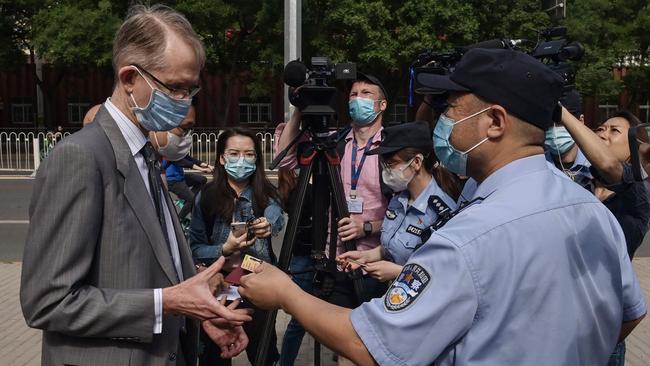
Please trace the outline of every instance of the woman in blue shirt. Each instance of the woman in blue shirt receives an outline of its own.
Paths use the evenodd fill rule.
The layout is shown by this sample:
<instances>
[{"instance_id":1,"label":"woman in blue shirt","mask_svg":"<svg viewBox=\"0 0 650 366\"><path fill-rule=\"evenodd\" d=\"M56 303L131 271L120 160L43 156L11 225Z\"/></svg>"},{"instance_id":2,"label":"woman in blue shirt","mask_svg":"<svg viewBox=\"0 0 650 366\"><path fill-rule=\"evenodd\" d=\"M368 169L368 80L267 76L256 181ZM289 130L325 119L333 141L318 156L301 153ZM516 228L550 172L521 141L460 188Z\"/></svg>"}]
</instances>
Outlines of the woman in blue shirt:
<instances>
[{"instance_id":1,"label":"woman in blue shirt","mask_svg":"<svg viewBox=\"0 0 650 366\"><path fill-rule=\"evenodd\" d=\"M412 122L386 128L380 146L368 154L380 154L383 166L382 179L393 191L397 192L388 204L381 231L381 246L371 250L346 252L337 257L338 263L352 270L360 266L350 260L364 264L364 270L373 277L384 282L396 278L413 251L422 244L421 236L424 230L437 221L439 212L452 212L456 208L455 200L450 196L459 190L454 184L449 172L437 164L434 154L430 128L425 122Z\"/></svg>"},{"instance_id":2,"label":"woman in blue shirt","mask_svg":"<svg viewBox=\"0 0 650 366\"><path fill-rule=\"evenodd\" d=\"M283 214L275 188L268 180L265 175L260 143L253 132L239 128L233 128L225 131L220 135L217 144L217 160L215 164L213 181L207 184L196 198L190 228L190 244L194 261L200 266L210 264L223 255L227 260L223 268L226 272L234 270L241 264L243 256L247 254L271 263L275 263L275 257L271 245L271 236L276 234L281 230L284 223ZM250 362L254 363L258 339L262 330L261 320L263 312L258 310L253 316L253 320L243 325L250 340L247 353ZM211 342L206 341L206 346L200 358L200 365L230 365L230 360L219 359L219 353ZM233 222L249 222L249 229L237 235L230 229ZM280 357L276 348L271 346L267 358L271 364ZM274 332L271 345L276 345Z\"/></svg>"}]
</instances>

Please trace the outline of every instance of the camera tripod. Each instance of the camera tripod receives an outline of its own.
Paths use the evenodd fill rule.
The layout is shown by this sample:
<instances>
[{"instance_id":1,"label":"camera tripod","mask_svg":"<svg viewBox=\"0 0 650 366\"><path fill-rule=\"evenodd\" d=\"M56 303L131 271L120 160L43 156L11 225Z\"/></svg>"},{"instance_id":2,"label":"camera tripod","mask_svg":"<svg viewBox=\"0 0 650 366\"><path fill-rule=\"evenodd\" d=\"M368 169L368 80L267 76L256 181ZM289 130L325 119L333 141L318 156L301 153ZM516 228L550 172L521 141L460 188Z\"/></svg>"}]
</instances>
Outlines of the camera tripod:
<instances>
[{"instance_id":1,"label":"camera tripod","mask_svg":"<svg viewBox=\"0 0 650 366\"><path fill-rule=\"evenodd\" d=\"M298 145L297 153L300 170L298 179L296 200L292 204L292 215L289 219L278 261L277 267L286 272L289 266L291 258L310 178L312 178L313 213L312 218L312 258L314 262L314 284L327 288L333 288L337 268L335 264L337 228L338 219L350 216L340 175L340 158L336 148L337 140L324 129L324 131L316 133L311 132L311 140ZM278 311L268 311L264 322L264 329L259 343L255 360L255 366L265 366L269 343ZM357 304L363 303L363 286L361 269L357 269L350 274ZM271 166L272 170L294 146L303 134L304 130L274 160ZM331 201L331 221L329 259L324 256L325 243L327 238L328 210ZM316 341L314 351L314 364L318 366L320 362L320 346ZM344 244L346 251L356 250L356 242L347 240ZM329 297L328 290L319 291L321 298Z\"/></svg>"}]
</instances>

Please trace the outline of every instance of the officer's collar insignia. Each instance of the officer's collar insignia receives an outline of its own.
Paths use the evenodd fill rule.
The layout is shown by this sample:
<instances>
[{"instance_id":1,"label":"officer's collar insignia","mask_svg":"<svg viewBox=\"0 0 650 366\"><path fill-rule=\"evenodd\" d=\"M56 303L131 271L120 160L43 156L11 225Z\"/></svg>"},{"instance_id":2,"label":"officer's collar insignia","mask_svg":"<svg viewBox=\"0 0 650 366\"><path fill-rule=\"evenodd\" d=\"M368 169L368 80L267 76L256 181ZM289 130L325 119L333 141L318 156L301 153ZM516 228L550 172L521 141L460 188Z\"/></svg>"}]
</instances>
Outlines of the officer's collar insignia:
<instances>
[{"instance_id":1,"label":"officer's collar insignia","mask_svg":"<svg viewBox=\"0 0 650 366\"><path fill-rule=\"evenodd\" d=\"M404 266L402 271L387 292L384 299L384 303L387 310L392 311L398 311L404 309L413 303L424 290L430 281L430 275L424 268L415 263L411 263Z\"/></svg>"},{"instance_id":2,"label":"officer's collar insignia","mask_svg":"<svg viewBox=\"0 0 650 366\"><path fill-rule=\"evenodd\" d=\"M450 207L449 207L439 196L433 195L431 196L430 196L428 201L429 207L431 207L438 216L448 211L451 211Z\"/></svg>"},{"instance_id":3,"label":"officer's collar insignia","mask_svg":"<svg viewBox=\"0 0 650 366\"><path fill-rule=\"evenodd\" d=\"M397 216L397 214L392 210L386 210L386 212L385 216L390 220L394 220Z\"/></svg>"}]
</instances>

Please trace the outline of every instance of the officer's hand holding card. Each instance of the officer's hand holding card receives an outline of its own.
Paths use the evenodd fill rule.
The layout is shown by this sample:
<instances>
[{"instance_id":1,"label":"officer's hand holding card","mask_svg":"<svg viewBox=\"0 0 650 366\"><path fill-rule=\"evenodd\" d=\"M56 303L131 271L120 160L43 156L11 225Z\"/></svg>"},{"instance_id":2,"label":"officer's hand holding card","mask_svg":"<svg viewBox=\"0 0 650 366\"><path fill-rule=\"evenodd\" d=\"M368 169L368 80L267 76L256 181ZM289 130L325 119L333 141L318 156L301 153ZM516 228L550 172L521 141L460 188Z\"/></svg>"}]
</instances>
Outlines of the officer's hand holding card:
<instances>
[{"instance_id":1,"label":"officer's hand holding card","mask_svg":"<svg viewBox=\"0 0 650 366\"><path fill-rule=\"evenodd\" d=\"M267 310L271 310L280 308L284 299L291 300L290 294L302 291L299 287L294 283L288 275L276 267L268 263L264 262L257 266L254 272L241 277L241 285L238 290L241 296L261 308Z\"/></svg>"}]
</instances>

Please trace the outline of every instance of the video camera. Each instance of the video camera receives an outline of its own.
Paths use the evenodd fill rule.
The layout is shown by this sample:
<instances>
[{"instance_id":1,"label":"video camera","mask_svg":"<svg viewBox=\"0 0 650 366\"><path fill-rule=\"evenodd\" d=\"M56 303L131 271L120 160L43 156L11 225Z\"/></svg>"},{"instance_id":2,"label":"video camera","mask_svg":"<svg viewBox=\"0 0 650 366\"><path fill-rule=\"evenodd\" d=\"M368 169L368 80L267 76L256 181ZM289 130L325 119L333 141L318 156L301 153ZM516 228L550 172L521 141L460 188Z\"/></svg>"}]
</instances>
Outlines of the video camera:
<instances>
[{"instance_id":1,"label":"video camera","mask_svg":"<svg viewBox=\"0 0 650 366\"><path fill-rule=\"evenodd\" d=\"M346 63L332 64L328 57L311 57L311 70L300 60L291 61L284 68L284 81L289 87L289 102L300 110L303 116L303 129L308 129L314 132L323 132L327 130L327 121L336 116L337 88L330 85L339 80L356 80L356 63Z\"/></svg>"},{"instance_id":2,"label":"video camera","mask_svg":"<svg viewBox=\"0 0 650 366\"><path fill-rule=\"evenodd\" d=\"M413 107L413 97L412 92L431 96L430 107L438 114L443 112L447 106L447 96L446 92L434 89L421 85L417 81L417 75L421 73L425 73L441 75L448 75L453 72L457 63L468 50L475 48L516 49L524 40L494 39L462 47L457 47L450 51L446 52L436 52L432 49L424 50L418 55L409 68L410 78L410 87L409 104Z\"/></svg>"},{"instance_id":3,"label":"video camera","mask_svg":"<svg viewBox=\"0 0 650 366\"><path fill-rule=\"evenodd\" d=\"M432 95L434 101L441 100L443 92L425 87L417 83L417 73L429 73L447 75L453 72L456 64L468 50L475 48L500 49L510 49L525 52L522 48L525 44L534 42L524 39L494 39L462 47L457 47L448 52L435 52L431 49L425 50L418 55L410 67L412 90L419 94ZM576 61L581 59L584 54L584 46L578 42L570 42L565 38L567 31L566 27L549 27L538 31L538 40L532 50L527 53L539 60L562 77L564 81L564 92L571 91L575 86L575 71L573 67L568 61Z\"/></svg>"},{"instance_id":4,"label":"video camera","mask_svg":"<svg viewBox=\"0 0 650 366\"><path fill-rule=\"evenodd\" d=\"M581 59L584 54L584 48L582 44L576 41L570 42L565 38L567 31L566 27L549 27L538 31L540 39L536 46L530 54L545 64L563 78L564 82L564 91L566 92L574 89L575 85L575 71L572 65L567 61L577 61Z\"/></svg>"}]
</instances>

